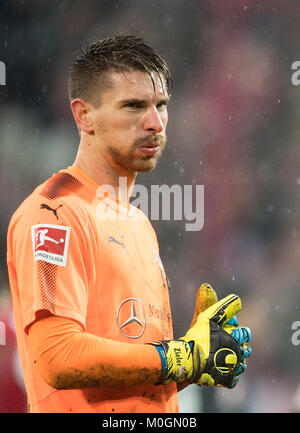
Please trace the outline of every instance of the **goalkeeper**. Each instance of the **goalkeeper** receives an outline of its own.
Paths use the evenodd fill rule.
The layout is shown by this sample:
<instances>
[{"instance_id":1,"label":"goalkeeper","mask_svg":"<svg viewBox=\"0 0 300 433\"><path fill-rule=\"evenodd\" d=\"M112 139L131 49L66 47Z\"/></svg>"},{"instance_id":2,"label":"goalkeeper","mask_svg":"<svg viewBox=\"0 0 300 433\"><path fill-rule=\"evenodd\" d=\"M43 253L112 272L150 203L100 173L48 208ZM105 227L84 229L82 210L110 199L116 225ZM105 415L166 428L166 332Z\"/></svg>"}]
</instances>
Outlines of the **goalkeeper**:
<instances>
[{"instance_id":1,"label":"goalkeeper","mask_svg":"<svg viewBox=\"0 0 300 433\"><path fill-rule=\"evenodd\" d=\"M15 319L18 346L30 412L178 412L177 388L193 383L201 385L233 387L244 370L251 351L247 344L250 339L250 330L236 325L235 316L241 309L241 302L238 296L232 294L218 302L209 286L203 286L199 296L204 302L200 309L197 302L194 324L182 338L174 340L167 279L160 257L156 235L150 222L141 211L130 204L130 195L138 172L146 172L154 169L165 147L171 77L165 60L142 40L133 36L117 36L90 44L73 62L69 79L69 92L71 109L80 134L79 148L74 163L56 173L35 189L12 215L8 232L8 267Z\"/></svg>"}]
</instances>

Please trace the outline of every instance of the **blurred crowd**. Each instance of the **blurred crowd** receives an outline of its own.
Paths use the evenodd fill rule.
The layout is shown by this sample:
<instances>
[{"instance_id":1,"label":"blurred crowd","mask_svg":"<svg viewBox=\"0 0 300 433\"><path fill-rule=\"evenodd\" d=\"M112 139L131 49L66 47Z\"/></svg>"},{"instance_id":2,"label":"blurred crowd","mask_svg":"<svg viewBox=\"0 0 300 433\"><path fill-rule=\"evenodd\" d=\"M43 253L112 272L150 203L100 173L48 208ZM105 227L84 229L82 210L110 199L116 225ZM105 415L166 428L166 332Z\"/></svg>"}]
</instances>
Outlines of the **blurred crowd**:
<instances>
[{"instance_id":1,"label":"blurred crowd","mask_svg":"<svg viewBox=\"0 0 300 433\"><path fill-rule=\"evenodd\" d=\"M204 185L204 228L197 232L186 231L184 221L153 221L160 244L160 253L171 284L170 293L175 336L180 337L190 324L193 314L196 291L202 282L210 282L217 291L220 298L233 292L241 295L243 307L238 320L251 328L253 354L246 372L235 390L191 388L191 392L180 399L182 409L203 412L300 412L300 346L292 344L292 323L300 319L300 145L300 88L291 83L292 63L300 58L299 2L239 0L157 0L140 2L136 0L112 0L64 1L12 0L0 3L0 60L6 64L6 86L0 86L0 140L1 144L0 175L1 212L0 217L1 254L0 285L0 322L5 323L7 341L0 346L1 379L0 386L0 412L21 412L26 410L26 401L18 363L6 267L6 231L12 212L34 188L54 172L73 163L79 139L68 104L66 84L70 60L83 43L117 33L133 33L142 37L166 57L175 80L169 109L168 146L155 171L140 175L138 182L147 185Z\"/></svg>"}]
</instances>

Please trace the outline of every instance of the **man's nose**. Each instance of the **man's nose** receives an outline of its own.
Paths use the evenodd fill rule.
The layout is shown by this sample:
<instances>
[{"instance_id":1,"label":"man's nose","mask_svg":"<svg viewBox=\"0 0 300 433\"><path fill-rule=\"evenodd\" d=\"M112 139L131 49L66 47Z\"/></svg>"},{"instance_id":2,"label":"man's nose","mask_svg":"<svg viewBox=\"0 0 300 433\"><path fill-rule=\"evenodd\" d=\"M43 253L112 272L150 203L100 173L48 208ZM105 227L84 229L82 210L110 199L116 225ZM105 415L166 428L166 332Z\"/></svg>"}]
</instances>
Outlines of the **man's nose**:
<instances>
[{"instance_id":1,"label":"man's nose","mask_svg":"<svg viewBox=\"0 0 300 433\"><path fill-rule=\"evenodd\" d=\"M155 106L155 108L148 109L147 111L144 118L144 130L149 131L156 133L160 133L163 129L164 125L159 112L158 111Z\"/></svg>"}]
</instances>

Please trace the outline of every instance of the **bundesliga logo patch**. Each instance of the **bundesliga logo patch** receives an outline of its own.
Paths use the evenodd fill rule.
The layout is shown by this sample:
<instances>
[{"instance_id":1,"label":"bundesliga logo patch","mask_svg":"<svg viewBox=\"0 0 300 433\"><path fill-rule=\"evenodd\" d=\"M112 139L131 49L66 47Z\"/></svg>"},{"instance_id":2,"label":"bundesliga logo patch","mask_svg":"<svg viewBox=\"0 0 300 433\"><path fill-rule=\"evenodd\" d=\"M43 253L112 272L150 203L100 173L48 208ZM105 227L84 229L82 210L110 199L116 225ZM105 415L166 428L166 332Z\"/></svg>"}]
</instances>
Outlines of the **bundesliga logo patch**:
<instances>
[{"instance_id":1,"label":"bundesliga logo patch","mask_svg":"<svg viewBox=\"0 0 300 433\"><path fill-rule=\"evenodd\" d=\"M71 228L64 226L49 224L39 224L31 227L32 236L33 250L35 260L41 260L49 263L54 264L61 266L66 266L67 254L69 242L70 232Z\"/></svg>"}]
</instances>

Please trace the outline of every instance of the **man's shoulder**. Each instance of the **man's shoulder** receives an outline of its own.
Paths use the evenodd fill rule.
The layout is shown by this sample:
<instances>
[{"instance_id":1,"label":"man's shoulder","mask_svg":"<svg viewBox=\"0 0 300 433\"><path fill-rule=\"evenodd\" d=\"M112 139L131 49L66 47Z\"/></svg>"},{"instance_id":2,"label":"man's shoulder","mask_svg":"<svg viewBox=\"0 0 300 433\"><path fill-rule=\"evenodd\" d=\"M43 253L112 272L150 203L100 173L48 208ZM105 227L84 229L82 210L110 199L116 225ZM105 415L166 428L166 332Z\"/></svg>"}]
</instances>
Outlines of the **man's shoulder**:
<instances>
[{"instance_id":1,"label":"man's shoulder","mask_svg":"<svg viewBox=\"0 0 300 433\"><path fill-rule=\"evenodd\" d=\"M18 222L22 222L25 224L33 224L47 221L60 224L67 219L74 217L79 218L81 213L83 216L85 212L80 212L80 209L86 207L86 203L90 201L89 193L84 186L82 182L65 169L54 174L34 189L18 207L11 217L10 226Z\"/></svg>"},{"instance_id":2,"label":"man's shoulder","mask_svg":"<svg viewBox=\"0 0 300 433\"><path fill-rule=\"evenodd\" d=\"M36 192L41 196L53 201L59 198L68 197L77 199L75 198L85 189L83 183L76 177L66 169L58 172L54 174L49 178L41 185L37 188Z\"/></svg>"}]
</instances>

